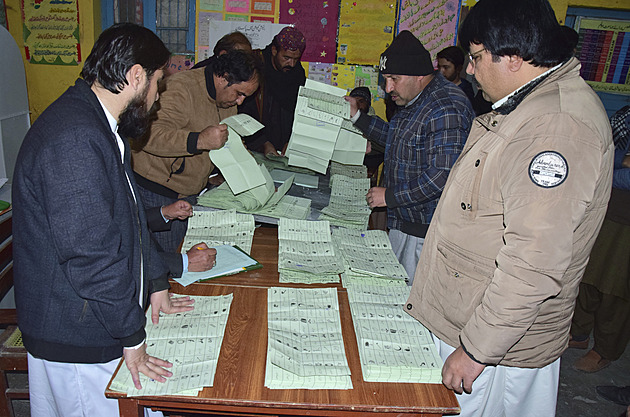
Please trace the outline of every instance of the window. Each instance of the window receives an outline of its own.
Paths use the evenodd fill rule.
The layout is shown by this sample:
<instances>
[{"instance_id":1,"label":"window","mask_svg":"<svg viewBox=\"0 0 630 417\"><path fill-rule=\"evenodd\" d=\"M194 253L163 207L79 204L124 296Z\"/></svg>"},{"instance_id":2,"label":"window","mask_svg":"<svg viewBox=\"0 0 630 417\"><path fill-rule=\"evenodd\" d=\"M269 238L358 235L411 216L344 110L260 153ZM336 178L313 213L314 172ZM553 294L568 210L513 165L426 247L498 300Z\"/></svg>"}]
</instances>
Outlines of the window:
<instances>
[{"instance_id":1,"label":"window","mask_svg":"<svg viewBox=\"0 0 630 417\"><path fill-rule=\"evenodd\" d=\"M195 29L195 0L103 0L101 4L102 12L102 29L108 28L115 23L124 22L133 22L144 26L154 31L162 40L170 51L175 54L193 53L194 49Z\"/></svg>"}]
</instances>

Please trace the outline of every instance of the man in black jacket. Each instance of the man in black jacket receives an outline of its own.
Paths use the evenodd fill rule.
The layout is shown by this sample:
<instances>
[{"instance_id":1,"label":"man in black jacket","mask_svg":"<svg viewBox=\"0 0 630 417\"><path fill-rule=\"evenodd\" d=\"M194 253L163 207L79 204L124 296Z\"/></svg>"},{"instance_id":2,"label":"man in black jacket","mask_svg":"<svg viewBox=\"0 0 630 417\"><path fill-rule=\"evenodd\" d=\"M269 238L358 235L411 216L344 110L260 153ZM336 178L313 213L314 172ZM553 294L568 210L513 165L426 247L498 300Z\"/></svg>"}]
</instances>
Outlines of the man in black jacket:
<instances>
[{"instance_id":1,"label":"man in black jacket","mask_svg":"<svg viewBox=\"0 0 630 417\"><path fill-rule=\"evenodd\" d=\"M299 87L304 85L306 81L305 72L300 61L302 55L306 47L306 41L303 34L296 28L287 25L273 39L271 44L264 49L255 51L260 54L264 62L263 76L263 82L256 93L246 99L239 107L239 113L246 113L262 123L266 127L256 134L247 138L247 145L249 149L263 152L265 154L275 154L284 153L291 135L293 122Z\"/></svg>"},{"instance_id":2,"label":"man in black jacket","mask_svg":"<svg viewBox=\"0 0 630 417\"><path fill-rule=\"evenodd\" d=\"M158 322L159 312L170 313L193 310L188 298L170 299L167 270L148 233L145 211L138 194L130 163L128 137L140 137L148 125L150 109L158 97L158 84L170 54L158 37L149 30L133 24L120 24L105 30L97 40L78 80L38 118L26 135L16 162L12 192L14 208L14 277L18 321L28 355L31 414L39 416L62 416L75 415L106 416L118 415L117 400L104 398L104 390L122 355L137 388L141 388L139 372L162 383L171 375L169 362L147 355L145 340L145 308L150 298L153 323Z\"/></svg>"}]
</instances>

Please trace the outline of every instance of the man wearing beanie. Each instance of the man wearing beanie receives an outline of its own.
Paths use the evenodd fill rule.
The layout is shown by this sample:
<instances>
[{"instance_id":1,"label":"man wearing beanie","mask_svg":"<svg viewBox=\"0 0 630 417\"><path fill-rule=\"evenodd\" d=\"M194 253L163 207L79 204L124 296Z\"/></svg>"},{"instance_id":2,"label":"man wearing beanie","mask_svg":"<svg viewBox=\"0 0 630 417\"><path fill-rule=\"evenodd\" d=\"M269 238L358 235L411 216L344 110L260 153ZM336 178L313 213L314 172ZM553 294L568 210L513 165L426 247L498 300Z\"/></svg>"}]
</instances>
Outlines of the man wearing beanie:
<instances>
[{"instance_id":1,"label":"man wearing beanie","mask_svg":"<svg viewBox=\"0 0 630 417\"><path fill-rule=\"evenodd\" d=\"M419 40L409 31L402 31L380 57L380 71L386 81L385 89L399 109L388 123L377 117L368 115L358 110L356 97L346 97L351 104L351 113L353 122L367 138L377 144L385 147L383 186L370 188L366 197L370 207L387 207L389 237L394 251L410 277L409 281L411 285L426 233L449 172L462 150L474 116L470 102L461 89L434 70L430 55Z\"/></svg>"},{"instance_id":2,"label":"man wearing beanie","mask_svg":"<svg viewBox=\"0 0 630 417\"><path fill-rule=\"evenodd\" d=\"M475 76L487 98L494 103L492 112L476 117L464 150L452 169L429 228L405 310L431 330L443 363L442 384L456 392L464 416L555 416L561 356L568 344L570 324L579 284L606 211L612 181L614 148L606 112L597 96L580 76L580 62L573 57L572 45L562 40L560 27L548 0L480 0L470 11L459 32L460 43L469 53L468 73Z\"/></svg>"},{"instance_id":3,"label":"man wearing beanie","mask_svg":"<svg viewBox=\"0 0 630 417\"><path fill-rule=\"evenodd\" d=\"M291 135L292 128L299 87L304 85L306 80L305 72L300 61L302 55L306 47L306 41L304 35L296 28L287 25L273 39L271 44L264 49L255 51L260 54L264 62L264 68L263 73L264 81L260 86L258 92L244 102L239 108L239 113L246 113L262 123L265 127L254 135L246 139L247 148L267 154L276 154L283 153Z\"/></svg>"}]
</instances>

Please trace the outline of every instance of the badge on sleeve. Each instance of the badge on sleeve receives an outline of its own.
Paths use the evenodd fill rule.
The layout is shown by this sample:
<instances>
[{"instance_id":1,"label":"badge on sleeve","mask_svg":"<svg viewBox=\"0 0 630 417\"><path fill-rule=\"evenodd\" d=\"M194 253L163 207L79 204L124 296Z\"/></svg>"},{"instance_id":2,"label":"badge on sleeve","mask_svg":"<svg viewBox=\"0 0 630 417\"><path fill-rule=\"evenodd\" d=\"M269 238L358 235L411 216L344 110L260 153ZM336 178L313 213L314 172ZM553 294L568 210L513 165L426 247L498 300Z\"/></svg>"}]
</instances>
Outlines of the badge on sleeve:
<instances>
[{"instance_id":1,"label":"badge on sleeve","mask_svg":"<svg viewBox=\"0 0 630 417\"><path fill-rule=\"evenodd\" d=\"M532 160L529 166L529 176L533 183L541 187L550 188L557 186L564 182L564 181L568 175L568 164L565 158L560 153L553 151L544 151L535 156Z\"/></svg>"}]
</instances>

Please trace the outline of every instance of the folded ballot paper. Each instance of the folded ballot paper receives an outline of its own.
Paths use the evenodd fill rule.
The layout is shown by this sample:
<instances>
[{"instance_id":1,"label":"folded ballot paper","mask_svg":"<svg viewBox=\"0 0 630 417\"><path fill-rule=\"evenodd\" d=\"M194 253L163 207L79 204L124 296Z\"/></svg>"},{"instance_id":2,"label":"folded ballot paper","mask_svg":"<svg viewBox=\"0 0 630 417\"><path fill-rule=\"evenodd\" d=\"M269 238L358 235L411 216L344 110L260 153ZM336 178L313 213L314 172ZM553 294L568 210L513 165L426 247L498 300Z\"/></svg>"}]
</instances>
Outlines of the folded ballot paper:
<instances>
[{"instance_id":1,"label":"folded ballot paper","mask_svg":"<svg viewBox=\"0 0 630 417\"><path fill-rule=\"evenodd\" d=\"M264 182L259 186L238 194L233 193L230 187L225 183L205 193L198 198L197 205L221 209L234 209L239 212L263 215L276 218L285 217L305 220L310 212L310 200L286 195L293 182L293 176L289 177L277 190L269 172L264 166L260 165L257 170Z\"/></svg>"},{"instance_id":2,"label":"folded ballot paper","mask_svg":"<svg viewBox=\"0 0 630 417\"><path fill-rule=\"evenodd\" d=\"M211 160L219 169L232 192L236 194L261 186L265 183L265 179L261 173L261 169L252 156L242 143L241 137L253 135L264 126L247 114L238 114L220 121L228 126L228 139L226 143L222 148L215 150L210 150L209 155Z\"/></svg>"},{"instance_id":3,"label":"folded ballot paper","mask_svg":"<svg viewBox=\"0 0 630 417\"><path fill-rule=\"evenodd\" d=\"M346 90L308 79L305 86L300 87L294 117L292 132L286 152L290 165L304 167L320 173L325 174L331 159L341 163L358 165L362 163L367 143L359 131L355 129L349 121L350 117L350 105L344 98Z\"/></svg>"}]
</instances>

